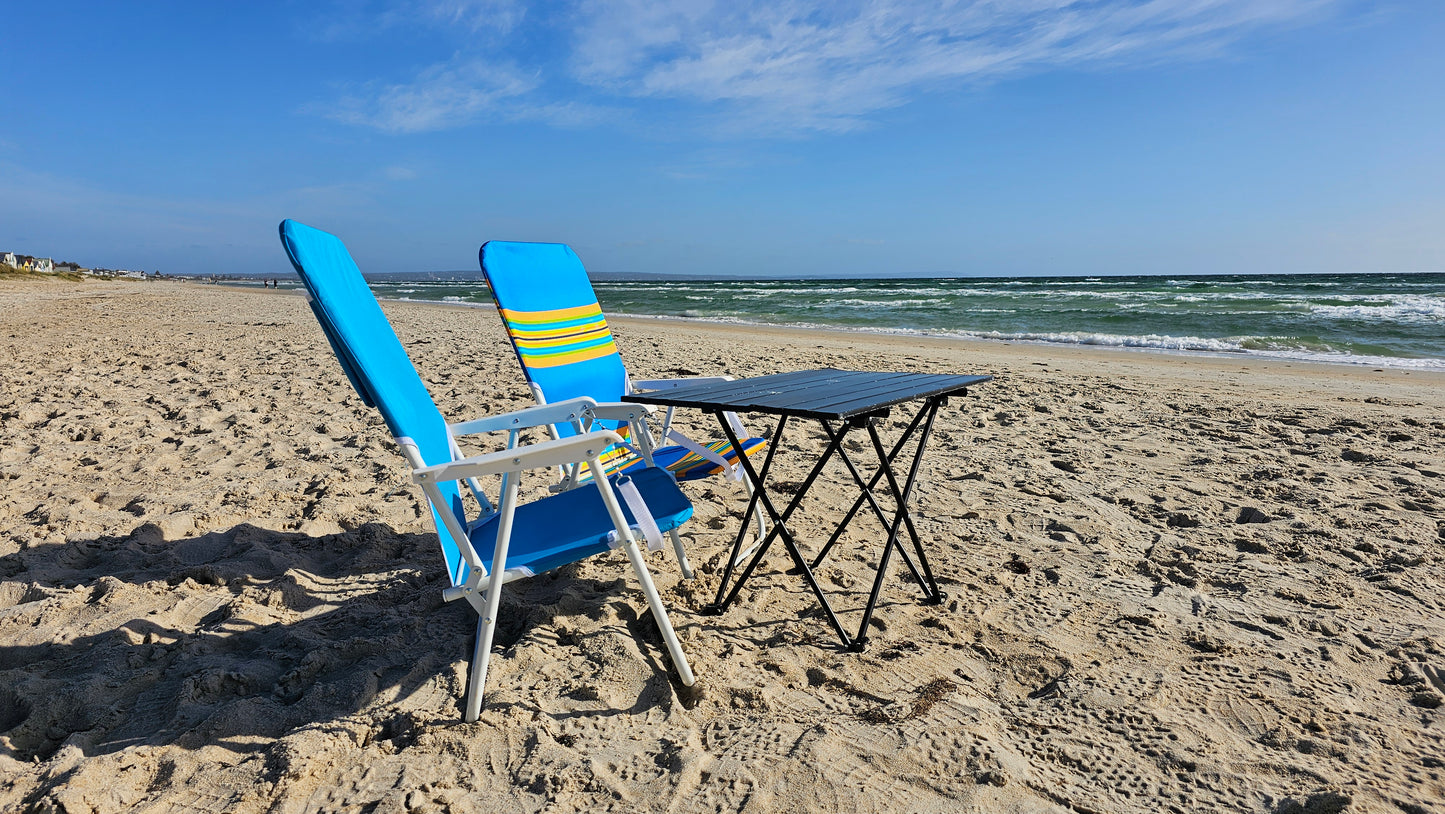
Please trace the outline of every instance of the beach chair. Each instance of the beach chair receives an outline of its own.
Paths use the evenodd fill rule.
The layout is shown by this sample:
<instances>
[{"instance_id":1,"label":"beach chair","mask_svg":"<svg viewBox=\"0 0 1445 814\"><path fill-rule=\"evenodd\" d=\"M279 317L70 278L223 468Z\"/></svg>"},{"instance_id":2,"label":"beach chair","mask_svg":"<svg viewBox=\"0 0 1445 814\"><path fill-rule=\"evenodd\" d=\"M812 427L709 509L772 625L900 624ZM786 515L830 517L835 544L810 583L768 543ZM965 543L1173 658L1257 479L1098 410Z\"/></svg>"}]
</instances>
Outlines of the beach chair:
<instances>
[{"instance_id":1,"label":"beach chair","mask_svg":"<svg viewBox=\"0 0 1445 814\"><path fill-rule=\"evenodd\" d=\"M601 402L615 402L624 394L732 379L726 376L661 379L632 381L628 375L582 263L570 247L563 244L493 241L483 244L479 253L481 267L529 387L539 405L585 396ZM738 467L737 452L727 439L700 444L672 427L673 409L668 409L656 439L644 422L638 431L617 427L626 440L605 451L602 460L606 471L627 473L651 459L681 482L721 474L741 483L750 497L752 487ZM766 439L750 436L734 412L725 414L747 456L766 448ZM591 471L574 466L561 472L561 488L570 488L588 480ZM671 537L683 576L690 579L693 574L678 534ZM765 522L760 509L755 514L759 542L767 535ZM562 424L553 428L554 438L567 437L572 431ZM739 554L744 559L752 548Z\"/></svg>"},{"instance_id":2,"label":"beach chair","mask_svg":"<svg viewBox=\"0 0 1445 814\"><path fill-rule=\"evenodd\" d=\"M479 715L502 586L619 547L625 550L683 684L690 687L695 680L635 540L634 526L641 530L652 548L662 547L662 533L674 530L692 515L692 507L669 473L652 465L630 469L625 476L592 478L593 488L575 489L519 505L518 484L522 471L584 465L600 472L603 451L622 440L618 432L594 426L600 418L625 426L637 426L645 412L640 405L601 405L589 398L577 398L459 423L446 423L344 245L335 236L287 219L280 224L281 241L303 283L310 305L348 378L366 404L378 408L429 502L451 585L442 592L445 600L467 599L479 616L463 719L474 722ZM464 457L456 439L470 434L507 431L506 449ZM569 436L532 444L519 444L520 431L551 425L568 426ZM500 498L495 504L487 497L478 478L500 475ZM469 519L459 483L465 483L480 509Z\"/></svg>"}]
</instances>

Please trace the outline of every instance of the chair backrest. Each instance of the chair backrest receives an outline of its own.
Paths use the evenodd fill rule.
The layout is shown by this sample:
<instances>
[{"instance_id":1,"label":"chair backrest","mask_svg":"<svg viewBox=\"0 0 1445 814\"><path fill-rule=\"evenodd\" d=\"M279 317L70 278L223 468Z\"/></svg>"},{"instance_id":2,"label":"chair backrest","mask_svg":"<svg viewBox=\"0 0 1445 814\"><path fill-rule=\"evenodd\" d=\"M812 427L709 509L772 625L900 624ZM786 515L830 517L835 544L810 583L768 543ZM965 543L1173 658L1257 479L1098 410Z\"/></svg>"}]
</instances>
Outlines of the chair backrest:
<instances>
[{"instance_id":1,"label":"chair backrest","mask_svg":"<svg viewBox=\"0 0 1445 814\"><path fill-rule=\"evenodd\" d=\"M539 388L548 403L586 395L600 402L616 402L626 391L626 371L581 260L567 245L556 244L489 241L479 249L481 267L527 380ZM570 435L570 428L559 426L560 433Z\"/></svg>"},{"instance_id":2,"label":"chair backrest","mask_svg":"<svg viewBox=\"0 0 1445 814\"><path fill-rule=\"evenodd\" d=\"M308 294L308 301L349 380L367 405L377 407L394 438L414 444L426 466L453 461L451 441L446 423L344 244L335 236L288 219L280 223L280 238ZM455 582L464 574L460 548L439 516L433 518L450 574ZM438 484L447 506L465 529L468 520L456 482ZM434 514L442 507L432 506Z\"/></svg>"}]
</instances>

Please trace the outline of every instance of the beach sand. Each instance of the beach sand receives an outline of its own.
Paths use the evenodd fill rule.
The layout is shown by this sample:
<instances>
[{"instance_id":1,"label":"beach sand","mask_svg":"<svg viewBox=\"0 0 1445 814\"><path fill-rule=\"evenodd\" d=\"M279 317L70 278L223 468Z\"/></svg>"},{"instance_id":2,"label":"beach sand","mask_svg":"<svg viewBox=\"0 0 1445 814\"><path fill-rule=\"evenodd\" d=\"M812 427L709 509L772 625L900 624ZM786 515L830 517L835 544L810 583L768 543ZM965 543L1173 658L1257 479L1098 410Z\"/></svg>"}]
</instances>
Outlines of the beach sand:
<instances>
[{"instance_id":1,"label":"beach sand","mask_svg":"<svg viewBox=\"0 0 1445 814\"><path fill-rule=\"evenodd\" d=\"M0 297L0 811L185 811L1129 811L1410 812L1445 810L1445 375L1371 368L622 320L613 325L633 375L758 374L818 366L992 374L998 378L943 409L923 471L914 512L948 600L930 607L895 559L866 653L844 653L778 546L728 613L702 616L744 505L741 488L720 479L684 486L697 511L683 530L699 578L682 582L670 550L648 558L701 686L682 692L620 551L508 586L482 720L462 725L459 710L475 616L465 604L443 605L444 573L422 499L378 416L353 393L300 295L190 284L2 281ZM390 302L385 308L443 411L458 420L523 406L530 400L496 316L490 310ZM881 538L877 523L860 519L819 574L847 619L857 619ZM813 551L854 493L840 468L795 519L804 549ZM819 431L796 424L779 449L775 481L800 481L822 447ZM712 419L690 414L681 423L706 435Z\"/></svg>"}]
</instances>

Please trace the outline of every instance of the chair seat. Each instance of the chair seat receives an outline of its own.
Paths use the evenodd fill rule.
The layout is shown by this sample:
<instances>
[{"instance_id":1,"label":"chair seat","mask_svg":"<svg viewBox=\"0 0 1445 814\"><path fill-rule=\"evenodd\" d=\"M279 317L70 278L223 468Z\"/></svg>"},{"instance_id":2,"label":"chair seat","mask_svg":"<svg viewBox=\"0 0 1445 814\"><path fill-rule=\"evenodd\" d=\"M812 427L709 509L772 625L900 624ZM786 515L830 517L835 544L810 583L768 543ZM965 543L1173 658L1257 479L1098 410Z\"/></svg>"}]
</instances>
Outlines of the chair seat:
<instances>
[{"instance_id":1,"label":"chair seat","mask_svg":"<svg viewBox=\"0 0 1445 814\"><path fill-rule=\"evenodd\" d=\"M608 550L614 526L596 485L584 485L516 508L512 535L508 548L506 568L526 568L536 575ZM678 527L692 515L693 509L670 475L658 468L641 468L627 473L644 499L660 530L666 532ZM476 551L489 565L501 516L497 515L473 529L469 536ZM619 493L618 500L630 526L637 521Z\"/></svg>"},{"instance_id":2,"label":"chair seat","mask_svg":"<svg viewBox=\"0 0 1445 814\"><path fill-rule=\"evenodd\" d=\"M678 481L688 481L712 476L721 472L722 468L713 461L697 454L681 446L664 446L653 451L653 458L656 466L670 471ZM731 464L736 464L737 457L730 443L726 439L705 445L708 449L720 455ZM766 439L758 437L741 439L745 454L751 456L766 446ZM646 463L640 458L621 469L626 473L638 472Z\"/></svg>"}]
</instances>

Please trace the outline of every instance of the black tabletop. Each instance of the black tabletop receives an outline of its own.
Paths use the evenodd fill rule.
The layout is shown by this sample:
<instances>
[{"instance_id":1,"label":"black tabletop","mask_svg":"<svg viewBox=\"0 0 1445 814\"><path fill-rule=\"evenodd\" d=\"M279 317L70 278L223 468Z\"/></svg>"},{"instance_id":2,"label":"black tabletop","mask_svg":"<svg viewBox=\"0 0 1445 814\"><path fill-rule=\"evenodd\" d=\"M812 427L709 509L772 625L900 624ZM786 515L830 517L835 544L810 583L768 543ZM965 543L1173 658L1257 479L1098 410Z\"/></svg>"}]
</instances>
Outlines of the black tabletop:
<instances>
[{"instance_id":1,"label":"black tabletop","mask_svg":"<svg viewBox=\"0 0 1445 814\"><path fill-rule=\"evenodd\" d=\"M868 372L823 369L792 372L729 381L687 385L660 391L634 393L622 397L622 401L677 407L784 415L839 420L881 411L890 406L917 399L961 393L971 386L990 381L993 376L933 374L898 372Z\"/></svg>"}]
</instances>

